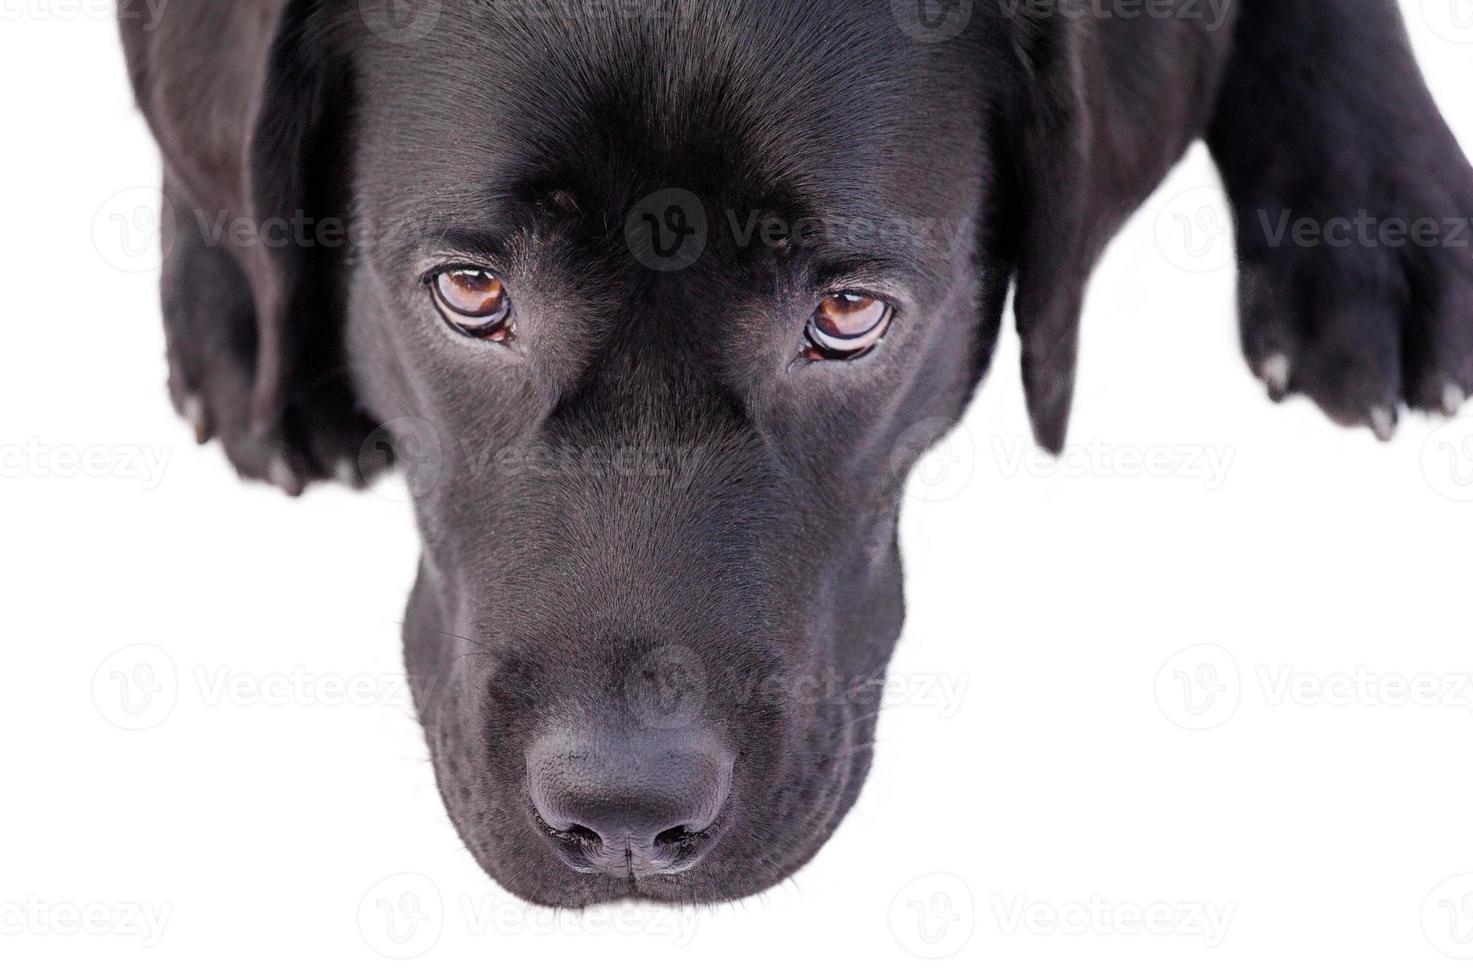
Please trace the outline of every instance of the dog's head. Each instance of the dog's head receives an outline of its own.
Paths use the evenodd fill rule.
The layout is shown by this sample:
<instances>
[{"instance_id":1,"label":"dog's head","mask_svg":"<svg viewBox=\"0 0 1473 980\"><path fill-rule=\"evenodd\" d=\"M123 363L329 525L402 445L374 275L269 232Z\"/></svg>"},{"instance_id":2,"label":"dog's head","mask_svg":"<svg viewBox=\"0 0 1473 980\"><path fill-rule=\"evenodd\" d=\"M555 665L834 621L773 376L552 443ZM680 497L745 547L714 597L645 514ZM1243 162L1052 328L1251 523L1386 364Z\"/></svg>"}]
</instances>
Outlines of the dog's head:
<instances>
[{"instance_id":1,"label":"dog's head","mask_svg":"<svg viewBox=\"0 0 1473 980\"><path fill-rule=\"evenodd\" d=\"M1034 126L1003 79L1027 59L1008 31L926 20L926 5L871 2L550 4L448 0L395 19L396 4L365 1L347 16L325 3L290 3L277 30L251 157L261 214L350 212L349 247L280 249L273 257L278 305L315 290L313 330L336 338L359 403L380 421L415 496L425 553L404 628L407 655L445 804L470 851L508 889L537 902L576 906L630 896L685 903L741 897L778 883L815 854L856 798L867 769L882 674L903 623L897 519L908 469L960 414L991 354L1005 293L1015 279L1025 306L1049 279L1016 214L1045 195L1019 179L1014 157Z\"/></svg>"}]
</instances>

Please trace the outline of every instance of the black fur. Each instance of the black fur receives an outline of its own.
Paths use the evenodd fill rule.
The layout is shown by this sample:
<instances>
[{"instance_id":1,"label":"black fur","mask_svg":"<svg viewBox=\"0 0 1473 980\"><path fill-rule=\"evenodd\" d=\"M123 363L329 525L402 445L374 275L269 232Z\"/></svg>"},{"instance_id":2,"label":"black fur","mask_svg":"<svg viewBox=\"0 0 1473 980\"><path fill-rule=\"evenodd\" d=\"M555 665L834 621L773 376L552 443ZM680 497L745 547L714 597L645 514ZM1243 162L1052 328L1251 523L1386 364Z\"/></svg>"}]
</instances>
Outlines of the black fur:
<instances>
[{"instance_id":1,"label":"black fur","mask_svg":"<svg viewBox=\"0 0 1473 980\"><path fill-rule=\"evenodd\" d=\"M1278 396L1301 390L1341 421L1386 428L1398 405L1448 409L1473 387L1473 296L1466 250L1303 247L1271 239L1282 213L1325 221L1365 209L1384 220L1473 214L1469 167L1419 78L1393 0L1178 0L1169 16L1073 16L1089 3L977 0L960 31L885 0L649 0L641 5L445 0L432 22L394 20L399 4L320 0L175 0L154 32L122 22L135 88L163 149L176 229L163 285L174 398L204 437L217 433L240 472L296 490L327 475L360 482L397 457L414 492L426 549L405 625L406 656L446 805L470 851L506 888L537 902L576 906L630 896L689 903L751 895L794 873L831 834L863 784L883 673L904 617L895 521L908 468L962 411L991 359L1008 288L1015 286L1027 392L1039 442L1064 445L1085 283L1106 242L1196 138L1207 137L1236 207L1243 266L1245 352ZM526 752L549 730L705 725L736 757L723 835L693 870L638 879L577 874L558 859L528 799ZM451 335L433 309L423 282L438 261L472 258L499 271L515 298L518 337L505 347ZM842 285L890 297L898 316L881 350L855 362L811 362L799 357L803 327L819 296ZM675 202L704 223L705 245L685 268L659 268L625 231ZM287 239L219 238L209 230L238 219L257 232L298 222Z\"/></svg>"}]
</instances>

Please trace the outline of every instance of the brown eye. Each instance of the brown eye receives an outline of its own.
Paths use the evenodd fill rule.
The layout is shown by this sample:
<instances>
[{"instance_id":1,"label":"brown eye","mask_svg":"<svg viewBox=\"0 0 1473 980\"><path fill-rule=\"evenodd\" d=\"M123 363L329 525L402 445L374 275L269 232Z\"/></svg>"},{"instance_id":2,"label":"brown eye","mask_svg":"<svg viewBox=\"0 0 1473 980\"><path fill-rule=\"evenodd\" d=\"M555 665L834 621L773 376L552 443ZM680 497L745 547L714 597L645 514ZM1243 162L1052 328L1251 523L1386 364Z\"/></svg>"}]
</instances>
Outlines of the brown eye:
<instances>
[{"instance_id":1,"label":"brown eye","mask_svg":"<svg viewBox=\"0 0 1473 980\"><path fill-rule=\"evenodd\" d=\"M852 359L871 351L884 336L893 318L893 308L883 301L871 296L853 293L837 293L827 296L816 310L807 327L806 334L809 345L808 356L812 359Z\"/></svg>"},{"instance_id":2,"label":"brown eye","mask_svg":"<svg viewBox=\"0 0 1473 980\"><path fill-rule=\"evenodd\" d=\"M506 341L511 337L511 304L503 282L488 270L473 268L456 268L442 271L434 275L431 285L434 300L442 315L454 329L472 338L495 341Z\"/></svg>"}]
</instances>

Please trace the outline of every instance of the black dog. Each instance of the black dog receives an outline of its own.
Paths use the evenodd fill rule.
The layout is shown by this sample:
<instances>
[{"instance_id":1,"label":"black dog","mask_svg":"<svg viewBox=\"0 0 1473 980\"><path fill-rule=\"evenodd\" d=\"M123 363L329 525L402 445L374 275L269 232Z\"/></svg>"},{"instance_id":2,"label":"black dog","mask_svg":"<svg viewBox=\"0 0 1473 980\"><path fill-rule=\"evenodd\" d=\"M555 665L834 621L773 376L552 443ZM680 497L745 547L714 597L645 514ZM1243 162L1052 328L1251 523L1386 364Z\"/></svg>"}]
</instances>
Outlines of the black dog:
<instances>
[{"instance_id":1,"label":"black dog","mask_svg":"<svg viewBox=\"0 0 1473 980\"><path fill-rule=\"evenodd\" d=\"M363 482L397 455L413 488L426 549L404 629L407 658L445 804L471 852L507 888L538 903L578 906L626 897L694 903L747 896L785 879L817 852L854 801L867 771L879 685L903 618L897 515L907 469L962 411L990 362L1008 289L1013 288L1036 438L1053 451L1064 445L1084 284L1105 243L1196 138L1206 137L1237 210L1245 353L1275 398L1303 392L1334 418L1390 437L1401 406L1453 412L1473 387L1473 265L1428 230L1473 213L1471 170L1423 84L1393 0L646 0L639 3L485 0L174 0L153 32L123 20L133 84L165 155L170 244L163 293L174 402L204 439L216 434L239 472L296 491L323 477ZM1404 243L1306 247L1302 232L1368 217Z\"/></svg>"}]
</instances>

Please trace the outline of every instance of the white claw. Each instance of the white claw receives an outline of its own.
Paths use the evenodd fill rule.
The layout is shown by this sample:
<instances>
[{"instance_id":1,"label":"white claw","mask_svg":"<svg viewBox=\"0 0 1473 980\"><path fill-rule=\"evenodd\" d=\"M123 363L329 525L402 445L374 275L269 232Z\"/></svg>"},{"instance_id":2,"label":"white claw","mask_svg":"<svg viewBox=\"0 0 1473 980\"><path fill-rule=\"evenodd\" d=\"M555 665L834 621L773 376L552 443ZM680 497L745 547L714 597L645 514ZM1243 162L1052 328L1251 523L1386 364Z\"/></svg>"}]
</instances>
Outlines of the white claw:
<instances>
[{"instance_id":1,"label":"white claw","mask_svg":"<svg viewBox=\"0 0 1473 980\"><path fill-rule=\"evenodd\" d=\"M344 459L338 461L334 468L335 481L351 487L359 486L360 481L359 473L355 463L350 460Z\"/></svg>"},{"instance_id":2,"label":"white claw","mask_svg":"<svg viewBox=\"0 0 1473 980\"><path fill-rule=\"evenodd\" d=\"M183 414L191 426L198 442L203 443L208 439L207 420L207 410L203 398L198 395L191 394L184 396L182 403Z\"/></svg>"},{"instance_id":3,"label":"white claw","mask_svg":"<svg viewBox=\"0 0 1473 980\"><path fill-rule=\"evenodd\" d=\"M1370 414L1370 424L1377 438L1383 442L1389 442L1394 438L1397 426L1395 414L1392 409L1378 406L1371 409Z\"/></svg>"},{"instance_id":4,"label":"white claw","mask_svg":"<svg viewBox=\"0 0 1473 980\"><path fill-rule=\"evenodd\" d=\"M1450 382L1443 388L1442 401L1442 411L1449 417L1453 417L1458 414L1467 398L1466 394L1458 384Z\"/></svg>"},{"instance_id":5,"label":"white claw","mask_svg":"<svg viewBox=\"0 0 1473 980\"><path fill-rule=\"evenodd\" d=\"M1273 354L1263 362L1261 369L1261 375L1272 394L1281 395L1287 393L1290 377L1290 363L1288 357L1283 354Z\"/></svg>"},{"instance_id":6,"label":"white claw","mask_svg":"<svg viewBox=\"0 0 1473 980\"><path fill-rule=\"evenodd\" d=\"M268 467L268 478L269 482L291 495L302 493L302 485L290 467L284 459L277 457L272 460Z\"/></svg>"}]
</instances>

